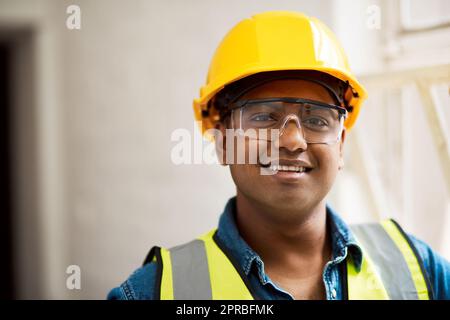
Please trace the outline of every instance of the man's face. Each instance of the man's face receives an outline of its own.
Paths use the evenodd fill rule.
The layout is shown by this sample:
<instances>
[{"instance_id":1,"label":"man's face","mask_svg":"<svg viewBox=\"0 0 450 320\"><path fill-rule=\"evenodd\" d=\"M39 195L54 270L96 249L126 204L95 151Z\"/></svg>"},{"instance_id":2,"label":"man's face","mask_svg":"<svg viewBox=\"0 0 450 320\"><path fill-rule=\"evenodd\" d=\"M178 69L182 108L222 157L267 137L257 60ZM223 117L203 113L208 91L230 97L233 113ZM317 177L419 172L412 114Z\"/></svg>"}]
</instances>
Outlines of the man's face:
<instances>
[{"instance_id":1,"label":"man's face","mask_svg":"<svg viewBox=\"0 0 450 320\"><path fill-rule=\"evenodd\" d=\"M331 188L339 169L343 164L342 151L345 135L344 131L340 141L332 145L320 144L307 144L304 139L302 133L294 122L290 121L286 125L284 133L280 137L278 151L279 164L288 163L301 163L311 168L308 172L281 172L271 175L262 175L260 164L231 164L230 168L233 179L239 192L247 199L261 208L272 209L265 212L279 212L278 216L268 217L277 220L286 220L298 219L298 212L306 212L312 209L322 201ZM246 93L241 99L253 99L273 97L296 97L319 101L331 104L335 103L328 91L318 84L303 80L291 79L273 81L260 86ZM250 143L245 143L247 153ZM222 124L221 129L225 129Z\"/></svg>"}]
</instances>

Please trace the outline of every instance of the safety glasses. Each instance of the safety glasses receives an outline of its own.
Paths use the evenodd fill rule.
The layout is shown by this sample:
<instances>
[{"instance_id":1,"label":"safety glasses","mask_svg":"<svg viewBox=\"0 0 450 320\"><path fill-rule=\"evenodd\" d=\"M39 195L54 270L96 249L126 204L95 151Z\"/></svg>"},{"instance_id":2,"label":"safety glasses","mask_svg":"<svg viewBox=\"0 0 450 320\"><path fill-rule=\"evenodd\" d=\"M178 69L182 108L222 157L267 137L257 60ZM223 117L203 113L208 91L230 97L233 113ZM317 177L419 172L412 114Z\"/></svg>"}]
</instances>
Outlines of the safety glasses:
<instances>
[{"instance_id":1,"label":"safety glasses","mask_svg":"<svg viewBox=\"0 0 450 320\"><path fill-rule=\"evenodd\" d=\"M344 127L344 121L348 115L347 110L343 107L307 99L284 97L282 98L268 98L260 99L240 100L229 106L228 112L231 117L231 125L233 129L239 129L245 133L251 132L248 137L260 140L272 141L274 137L279 138L286 134L288 130L299 130L307 143L314 144L332 144L339 141ZM279 130L274 136L274 130ZM291 122L295 127L290 126Z\"/></svg>"}]
</instances>

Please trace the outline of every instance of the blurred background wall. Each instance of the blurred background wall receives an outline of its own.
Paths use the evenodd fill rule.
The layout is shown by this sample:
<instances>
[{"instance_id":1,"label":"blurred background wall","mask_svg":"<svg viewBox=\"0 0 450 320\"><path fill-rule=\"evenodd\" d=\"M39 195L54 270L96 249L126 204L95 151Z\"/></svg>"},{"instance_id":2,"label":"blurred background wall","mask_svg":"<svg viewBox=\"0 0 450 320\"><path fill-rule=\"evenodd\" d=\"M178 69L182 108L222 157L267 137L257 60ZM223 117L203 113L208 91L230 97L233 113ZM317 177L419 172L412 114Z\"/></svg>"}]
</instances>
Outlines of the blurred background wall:
<instances>
[{"instance_id":1,"label":"blurred background wall","mask_svg":"<svg viewBox=\"0 0 450 320\"><path fill-rule=\"evenodd\" d=\"M445 257L450 258L450 176L448 127L450 122L449 100L450 12L449 2L444 0L349 1L252 0L124 1L0 0L0 45L2 146L2 248L8 262L2 266L3 298L103 299L111 288L118 285L141 264L149 248L154 245L170 246L184 242L215 226L227 199L236 193L227 168L216 165L174 165L171 160L171 133L178 128L187 128L193 136L197 129L193 120L192 103L205 79L210 58L225 33L241 19L266 10L297 10L322 19L337 35L347 51L352 69L366 85L370 95L355 129L346 137L346 168L340 175L328 200L349 222L369 221L388 216L394 217L410 232L427 242ZM67 7L74 4L81 8L81 30L67 29ZM81 290L68 290L66 268L77 264L81 271Z\"/></svg>"}]
</instances>

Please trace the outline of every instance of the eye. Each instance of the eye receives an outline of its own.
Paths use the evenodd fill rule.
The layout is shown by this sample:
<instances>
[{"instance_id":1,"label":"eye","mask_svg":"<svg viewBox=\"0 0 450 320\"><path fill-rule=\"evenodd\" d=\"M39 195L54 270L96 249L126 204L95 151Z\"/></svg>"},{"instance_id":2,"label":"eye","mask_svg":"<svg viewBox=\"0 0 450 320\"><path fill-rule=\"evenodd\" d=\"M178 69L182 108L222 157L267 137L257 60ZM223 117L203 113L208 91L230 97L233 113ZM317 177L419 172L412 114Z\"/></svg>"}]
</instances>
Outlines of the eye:
<instances>
[{"instance_id":1,"label":"eye","mask_svg":"<svg viewBox=\"0 0 450 320\"><path fill-rule=\"evenodd\" d=\"M308 127L313 128L324 128L328 126L328 124L326 120L316 117L311 117L306 119L302 122Z\"/></svg>"},{"instance_id":2,"label":"eye","mask_svg":"<svg viewBox=\"0 0 450 320\"><path fill-rule=\"evenodd\" d=\"M262 114L257 114L251 117L250 121L276 121L276 119L269 114L267 113L260 113Z\"/></svg>"}]
</instances>

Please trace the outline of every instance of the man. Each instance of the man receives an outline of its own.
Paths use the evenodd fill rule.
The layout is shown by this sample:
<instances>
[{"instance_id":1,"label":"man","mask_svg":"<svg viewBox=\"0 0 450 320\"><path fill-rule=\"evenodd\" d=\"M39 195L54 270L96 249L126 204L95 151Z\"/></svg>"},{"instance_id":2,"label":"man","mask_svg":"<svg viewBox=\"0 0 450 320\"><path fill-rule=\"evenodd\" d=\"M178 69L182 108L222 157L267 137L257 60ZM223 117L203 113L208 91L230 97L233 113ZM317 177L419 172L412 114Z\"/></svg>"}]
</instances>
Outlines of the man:
<instances>
[{"instance_id":1,"label":"man","mask_svg":"<svg viewBox=\"0 0 450 320\"><path fill-rule=\"evenodd\" d=\"M218 228L186 244L169 249L153 247L143 266L119 287L112 290L107 298L119 299L450 299L450 264L421 241L406 233L391 219L376 224L360 225L349 227L325 201L337 174L343 167L343 150L346 134L355 121L366 92L349 70L345 54L329 29L318 20L295 12L275 11L256 15L237 24L227 35L217 49L210 66L206 85L201 89L200 98L194 101L194 111L206 135L214 136L219 159L229 167L237 189L236 197L230 199L220 219ZM257 161L252 163L246 155L244 165L236 162L236 152L240 145L247 155L257 150ZM241 133L250 131L254 134L244 136L244 144L229 144L230 140L238 141ZM227 130L239 133L230 137Z\"/></svg>"}]
</instances>

